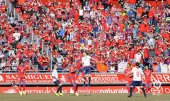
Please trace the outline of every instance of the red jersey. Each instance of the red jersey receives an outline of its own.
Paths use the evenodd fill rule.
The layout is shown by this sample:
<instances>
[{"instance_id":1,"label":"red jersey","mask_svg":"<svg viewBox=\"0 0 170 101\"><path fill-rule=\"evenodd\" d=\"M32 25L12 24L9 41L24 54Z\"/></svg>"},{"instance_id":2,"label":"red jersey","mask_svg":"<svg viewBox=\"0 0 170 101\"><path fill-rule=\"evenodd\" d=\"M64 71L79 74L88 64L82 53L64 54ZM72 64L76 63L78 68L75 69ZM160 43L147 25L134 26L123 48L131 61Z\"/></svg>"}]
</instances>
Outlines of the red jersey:
<instances>
[{"instance_id":1,"label":"red jersey","mask_svg":"<svg viewBox=\"0 0 170 101\"><path fill-rule=\"evenodd\" d=\"M77 80L78 76L76 75L76 71L77 71L76 67L72 66L71 65L69 72L69 79L71 83L73 83Z\"/></svg>"},{"instance_id":2,"label":"red jersey","mask_svg":"<svg viewBox=\"0 0 170 101\"><path fill-rule=\"evenodd\" d=\"M151 81L151 75L152 71L150 70L146 70L144 71L145 77L145 81L146 83Z\"/></svg>"},{"instance_id":3,"label":"red jersey","mask_svg":"<svg viewBox=\"0 0 170 101\"><path fill-rule=\"evenodd\" d=\"M44 56L43 57L43 66L47 66L49 62L49 61L48 57Z\"/></svg>"},{"instance_id":4,"label":"red jersey","mask_svg":"<svg viewBox=\"0 0 170 101\"><path fill-rule=\"evenodd\" d=\"M130 78L131 74L131 68L126 68L124 71L125 77L125 79L129 84L132 80L131 76Z\"/></svg>"},{"instance_id":5,"label":"red jersey","mask_svg":"<svg viewBox=\"0 0 170 101\"><path fill-rule=\"evenodd\" d=\"M18 66L17 70L18 72L18 77L20 78L24 78L25 74L25 68L22 66Z\"/></svg>"},{"instance_id":6,"label":"red jersey","mask_svg":"<svg viewBox=\"0 0 170 101\"><path fill-rule=\"evenodd\" d=\"M129 59L134 59L135 51L133 50L132 49L129 53Z\"/></svg>"},{"instance_id":7,"label":"red jersey","mask_svg":"<svg viewBox=\"0 0 170 101\"><path fill-rule=\"evenodd\" d=\"M144 49L144 58L149 58L149 51L146 47L146 49Z\"/></svg>"},{"instance_id":8,"label":"red jersey","mask_svg":"<svg viewBox=\"0 0 170 101\"><path fill-rule=\"evenodd\" d=\"M82 68L81 63L82 62L76 62L76 65L77 69L81 69Z\"/></svg>"}]
</instances>

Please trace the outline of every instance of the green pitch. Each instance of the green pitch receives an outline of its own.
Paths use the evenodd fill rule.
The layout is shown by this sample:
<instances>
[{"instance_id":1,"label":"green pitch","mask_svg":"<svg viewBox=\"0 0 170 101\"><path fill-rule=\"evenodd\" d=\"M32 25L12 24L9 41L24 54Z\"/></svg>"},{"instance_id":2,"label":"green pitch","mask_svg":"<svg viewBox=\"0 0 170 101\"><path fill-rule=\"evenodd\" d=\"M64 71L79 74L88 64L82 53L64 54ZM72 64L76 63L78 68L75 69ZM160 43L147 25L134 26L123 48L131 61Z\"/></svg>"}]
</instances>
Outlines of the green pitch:
<instances>
[{"instance_id":1,"label":"green pitch","mask_svg":"<svg viewBox=\"0 0 170 101\"><path fill-rule=\"evenodd\" d=\"M75 96L72 94L66 94L63 96L56 96L52 94L32 94L24 95L20 96L19 94L0 94L0 101L170 101L170 94L160 95L148 95L148 96L146 99L141 93L140 95L138 94L133 95L133 97L128 99L127 94L80 94L80 96Z\"/></svg>"}]
</instances>

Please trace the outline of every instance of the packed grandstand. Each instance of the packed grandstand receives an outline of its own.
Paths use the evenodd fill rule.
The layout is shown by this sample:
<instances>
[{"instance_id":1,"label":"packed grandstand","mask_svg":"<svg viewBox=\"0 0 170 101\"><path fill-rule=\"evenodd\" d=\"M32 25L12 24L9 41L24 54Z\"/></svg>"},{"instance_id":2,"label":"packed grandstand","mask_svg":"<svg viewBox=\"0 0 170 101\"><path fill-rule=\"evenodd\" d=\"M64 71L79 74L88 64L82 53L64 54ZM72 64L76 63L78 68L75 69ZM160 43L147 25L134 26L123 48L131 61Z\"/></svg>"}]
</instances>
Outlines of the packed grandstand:
<instances>
[{"instance_id":1,"label":"packed grandstand","mask_svg":"<svg viewBox=\"0 0 170 101\"><path fill-rule=\"evenodd\" d=\"M0 68L1 72L10 72L15 71L20 62L26 61L25 67L31 72L44 71L51 71L54 66L58 66L58 70L64 71L68 71L70 66L75 62L77 66L81 66L81 59L84 51L88 53L93 59L92 63L94 72L98 70L97 67L99 63L108 68L102 71L115 73L118 72L122 72L120 67L128 63L133 64L140 61L142 70L146 65L155 72L167 73L170 72L170 15L169 0L160 2L161 1L154 1L151 3L147 3L147 1L141 0L118 0L120 5L114 5L113 0L84 0L80 2L77 0L68 0L68 2L41 2L41 0L27 0L23 3L16 0L0 0L0 47Z\"/></svg>"}]
</instances>

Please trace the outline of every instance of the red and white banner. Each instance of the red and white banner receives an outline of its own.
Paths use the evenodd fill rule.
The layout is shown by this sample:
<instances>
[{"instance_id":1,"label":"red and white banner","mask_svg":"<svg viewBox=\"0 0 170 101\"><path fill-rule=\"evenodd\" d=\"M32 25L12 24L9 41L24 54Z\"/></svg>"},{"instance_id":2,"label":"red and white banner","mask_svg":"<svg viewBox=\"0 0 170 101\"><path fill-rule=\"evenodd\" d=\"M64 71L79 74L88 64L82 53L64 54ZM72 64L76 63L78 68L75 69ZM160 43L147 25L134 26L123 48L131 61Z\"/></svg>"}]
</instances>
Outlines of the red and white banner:
<instances>
[{"instance_id":1,"label":"red and white banner","mask_svg":"<svg viewBox=\"0 0 170 101\"><path fill-rule=\"evenodd\" d=\"M122 82L123 83L125 82L124 75L125 74L114 74L108 73L110 74L104 73L106 74L91 74L91 84L105 84L120 83ZM46 74L38 74L34 73L34 74L31 73L26 75L26 82L29 83L52 83L52 77L50 73ZM153 82L158 81L166 83L170 83L170 74L154 73L151 78ZM9 83L17 80L17 74L0 74L0 83ZM70 83L70 81L68 75L69 74L59 74L59 77L62 82L66 83ZM80 77L78 81L80 84L82 81L82 80Z\"/></svg>"},{"instance_id":2,"label":"red and white banner","mask_svg":"<svg viewBox=\"0 0 170 101\"><path fill-rule=\"evenodd\" d=\"M152 74L152 80L153 82L158 81L166 83L170 83L170 73L156 73Z\"/></svg>"},{"instance_id":3,"label":"red and white banner","mask_svg":"<svg viewBox=\"0 0 170 101\"><path fill-rule=\"evenodd\" d=\"M78 92L81 94L86 93L90 93L90 94L94 93L98 94L99 93L128 93L128 91L125 86L93 86L89 87L80 87L78 88ZM57 87L26 87L26 92L27 94L38 93L44 93L51 94L56 92ZM170 86L163 86L159 88L153 87L151 88L150 93L151 94L170 94ZM0 87L0 93L17 93L19 92L19 88L17 87ZM73 91L72 87L63 87L63 93L73 93ZM142 93L141 89L140 88L136 88L135 91L137 93Z\"/></svg>"}]
</instances>

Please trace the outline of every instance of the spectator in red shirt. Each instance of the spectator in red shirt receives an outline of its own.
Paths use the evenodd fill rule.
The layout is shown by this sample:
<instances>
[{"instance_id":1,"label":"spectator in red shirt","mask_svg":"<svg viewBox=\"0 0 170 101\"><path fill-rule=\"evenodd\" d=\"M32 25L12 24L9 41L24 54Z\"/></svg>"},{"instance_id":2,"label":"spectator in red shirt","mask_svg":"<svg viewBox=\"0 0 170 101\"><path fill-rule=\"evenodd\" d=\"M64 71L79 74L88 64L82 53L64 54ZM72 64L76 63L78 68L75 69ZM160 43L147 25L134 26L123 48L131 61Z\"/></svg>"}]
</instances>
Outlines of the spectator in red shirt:
<instances>
[{"instance_id":1,"label":"spectator in red shirt","mask_svg":"<svg viewBox=\"0 0 170 101\"><path fill-rule=\"evenodd\" d=\"M144 46L143 51L143 65L145 66L149 66L149 47L148 46Z\"/></svg>"},{"instance_id":2,"label":"spectator in red shirt","mask_svg":"<svg viewBox=\"0 0 170 101\"><path fill-rule=\"evenodd\" d=\"M130 48L129 54L129 58L131 63L134 64L135 62L134 57L136 53L133 47L131 50Z\"/></svg>"}]
</instances>

